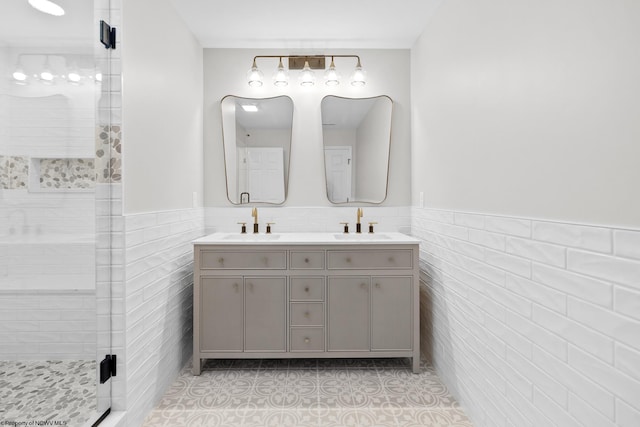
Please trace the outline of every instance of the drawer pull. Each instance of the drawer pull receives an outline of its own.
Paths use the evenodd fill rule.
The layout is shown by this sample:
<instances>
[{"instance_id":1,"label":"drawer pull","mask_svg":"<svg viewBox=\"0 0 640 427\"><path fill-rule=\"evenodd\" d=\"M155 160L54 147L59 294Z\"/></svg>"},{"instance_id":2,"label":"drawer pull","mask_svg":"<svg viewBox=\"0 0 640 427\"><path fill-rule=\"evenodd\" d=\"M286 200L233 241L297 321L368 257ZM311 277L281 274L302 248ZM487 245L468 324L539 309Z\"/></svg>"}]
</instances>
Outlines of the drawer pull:
<instances>
[{"instance_id":1,"label":"drawer pull","mask_svg":"<svg viewBox=\"0 0 640 427\"><path fill-rule=\"evenodd\" d=\"M252 292L254 288L253 283L249 283L249 290Z\"/></svg>"},{"instance_id":2,"label":"drawer pull","mask_svg":"<svg viewBox=\"0 0 640 427\"><path fill-rule=\"evenodd\" d=\"M267 265L268 263L268 259L267 257L263 257L262 260L263 264Z\"/></svg>"},{"instance_id":3,"label":"drawer pull","mask_svg":"<svg viewBox=\"0 0 640 427\"><path fill-rule=\"evenodd\" d=\"M360 286L363 290L366 286L366 283L361 283Z\"/></svg>"},{"instance_id":4,"label":"drawer pull","mask_svg":"<svg viewBox=\"0 0 640 427\"><path fill-rule=\"evenodd\" d=\"M304 261L304 262L308 264L309 262L309 258L305 258Z\"/></svg>"},{"instance_id":5,"label":"drawer pull","mask_svg":"<svg viewBox=\"0 0 640 427\"><path fill-rule=\"evenodd\" d=\"M309 337L305 337L304 340L305 343L310 343L310 341L311 341Z\"/></svg>"},{"instance_id":6,"label":"drawer pull","mask_svg":"<svg viewBox=\"0 0 640 427\"><path fill-rule=\"evenodd\" d=\"M224 262L224 258L220 257L222 258L219 258L218 262L221 264L225 263Z\"/></svg>"},{"instance_id":7,"label":"drawer pull","mask_svg":"<svg viewBox=\"0 0 640 427\"><path fill-rule=\"evenodd\" d=\"M396 260L392 257L389 257L388 260L390 263L394 263L395 261Z\"/></svg>"},{"instance_id":8,"label":"drawer pull","mask_svg":"<svg viewBox=\"0 0 640 427\"><path fill-rule=\"evenodd\" d=\"M309 293L310 289L307 285L304 289L305 292L308 293Z\"/></svg>"},{"instance_id":9,"label":"drawer pull","mask_svg":"<svg viewBox=\"0 0 640 427\"><path fill-rule=\"evenodd\" d=\"M351 263L351 258L349 257L347 257L346 260L347 263Z\"/></svg>"},{"instance_id":10,"label":"drawer pull","mask_svg":"<svg viewBox=\"0 0 640 427\"><path fill-rule=\"evenodd\" d=\"M376 282L375 287L379 289L380 288L380 284L378 282L377 284Z\"/></svg>"},{"instance_id":11,"label":"drawer pull","mask_svg":"<svg viewBox=\"0 0 640 427\"><path fill-rule=\"evenodd\" d=\"M238 283L234 283L233 286L233 288L237 291L239 287Z\"/></svg>"},{"instance_id":12,"label":"drawer pull","mask_svg":"<svg viewBox=\"0 0 640 427\"><path fill-rule=\"evenodd\" d=\"M310 312L308 311L307 310L304 314L305 317L308 318L310 317Z\"/></svg>"}]
</instances>

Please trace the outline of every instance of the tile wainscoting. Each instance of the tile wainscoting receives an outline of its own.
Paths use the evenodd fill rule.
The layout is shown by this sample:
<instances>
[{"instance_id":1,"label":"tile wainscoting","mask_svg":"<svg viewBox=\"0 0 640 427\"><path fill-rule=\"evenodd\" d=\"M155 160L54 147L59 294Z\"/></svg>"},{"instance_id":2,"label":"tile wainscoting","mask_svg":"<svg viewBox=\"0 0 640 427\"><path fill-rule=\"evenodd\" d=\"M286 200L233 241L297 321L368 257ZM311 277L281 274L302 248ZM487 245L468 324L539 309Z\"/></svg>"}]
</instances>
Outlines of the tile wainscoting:
<instances>
[{"instance_id":1,"label":"tile wainscoting","mask_svg":"<svg viewBox=\"0 0 640 427\"><path fill-rule=\"evenodd\" d=\"M412 234L420 239L422 337L423 351L477 426L539 426L543 425L608 427L640 425L640 264L640 232L633 230L419 208L412 208Z\"/></svg>"}]
</instances>

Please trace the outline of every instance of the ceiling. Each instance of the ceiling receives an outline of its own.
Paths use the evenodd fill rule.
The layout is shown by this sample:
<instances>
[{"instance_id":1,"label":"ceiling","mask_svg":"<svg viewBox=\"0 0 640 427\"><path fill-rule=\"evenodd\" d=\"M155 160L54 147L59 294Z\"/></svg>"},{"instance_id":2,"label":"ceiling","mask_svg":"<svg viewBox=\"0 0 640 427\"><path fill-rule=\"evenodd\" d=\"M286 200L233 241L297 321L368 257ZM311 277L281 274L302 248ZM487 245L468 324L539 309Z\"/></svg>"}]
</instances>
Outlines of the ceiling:
<instances>
[{"instance_id":1,"label":"ceiling","mask_svg":"<svg viewBox=\"0 0 640 427\"><path fill-rule=\"evenodd\" d=\"M171 0L175 8L205 48L259 48L302 49L374 48L409 49L424 29L428 20L444 0L323 0L311 2L299 0L246 0L224 1L200 0Z\"/></svg>"}]
</instances>

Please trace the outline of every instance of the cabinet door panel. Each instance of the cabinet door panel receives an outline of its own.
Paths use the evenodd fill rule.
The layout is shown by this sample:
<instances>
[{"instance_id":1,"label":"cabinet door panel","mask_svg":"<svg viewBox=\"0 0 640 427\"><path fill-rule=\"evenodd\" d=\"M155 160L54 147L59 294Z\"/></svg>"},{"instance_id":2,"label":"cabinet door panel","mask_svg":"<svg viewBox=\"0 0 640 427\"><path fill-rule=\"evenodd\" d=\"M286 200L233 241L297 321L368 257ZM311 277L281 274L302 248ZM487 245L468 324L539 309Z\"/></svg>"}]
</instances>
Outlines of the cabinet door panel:
<instances>
[{"instance_id":1,"label":"cabinet door panel","mask_svg":"<svg viewBox=\"0 0 640 427\"><path fill-rule=\"evenodd\" d=\"M371 350L410 350L412 341L412 277L373 277L371 288Z\"/></svg>"},{"instance_id":2,"label":"cabinet door panel","mask_svg":"<svg viewBox=\"0 0 640 427\"><path fill-rule=\"evenodd\" d=\"M286 351L286 279L282 277L267 278L263 277L246 277L245 282L245 351Z\"/></svg>"},{"instance_id":3,"label":"cabinet door panel","mask_svg":"<svg viewBox=\"0 0 640 427\"><path fill-rule=\"evenodd\" d=\"M369 293L370 281L369 277L329 277L328 292L328 351L364 351L369 350Z\"/></svg>"},{"instance_id":4,"label":"cabinet door panel","mask_svg":"<svg viewBox=\"0 0 640 427\"><path fill-rule=\"evenodd\" d=\"M200 346L202 351L243 351L243 279L239 277L231 277L227 278L201 278L201 306L200 327L201 339Z\"/></svg>"}]
</instances>

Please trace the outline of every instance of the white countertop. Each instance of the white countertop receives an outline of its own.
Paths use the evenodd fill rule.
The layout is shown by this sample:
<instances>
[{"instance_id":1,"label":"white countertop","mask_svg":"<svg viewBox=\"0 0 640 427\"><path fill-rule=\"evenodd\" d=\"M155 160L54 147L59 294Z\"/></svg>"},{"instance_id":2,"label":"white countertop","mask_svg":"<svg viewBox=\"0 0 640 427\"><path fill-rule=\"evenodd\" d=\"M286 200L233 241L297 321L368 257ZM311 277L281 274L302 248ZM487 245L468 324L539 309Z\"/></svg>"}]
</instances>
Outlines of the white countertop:
<instances>
[{"instance_id":1,"label":"white countertop","mask_svg":"<svg viewBox=\"0 0 640 427\"><path fill-rule=\"evenodd\" d=\"M354 233L345 234L341 233L325 233L317 232L315 233L289 233L255 234L249 233L245 234L237 233L214 233L197 239L192 242L195 245L211 244L220 245L314 245L322 244L341 245L366 244L364 245L379 244L416 244L420 241L413 237L400 233L395 232L365 233L358 234Z\"/></svg>"}]
</instances>

